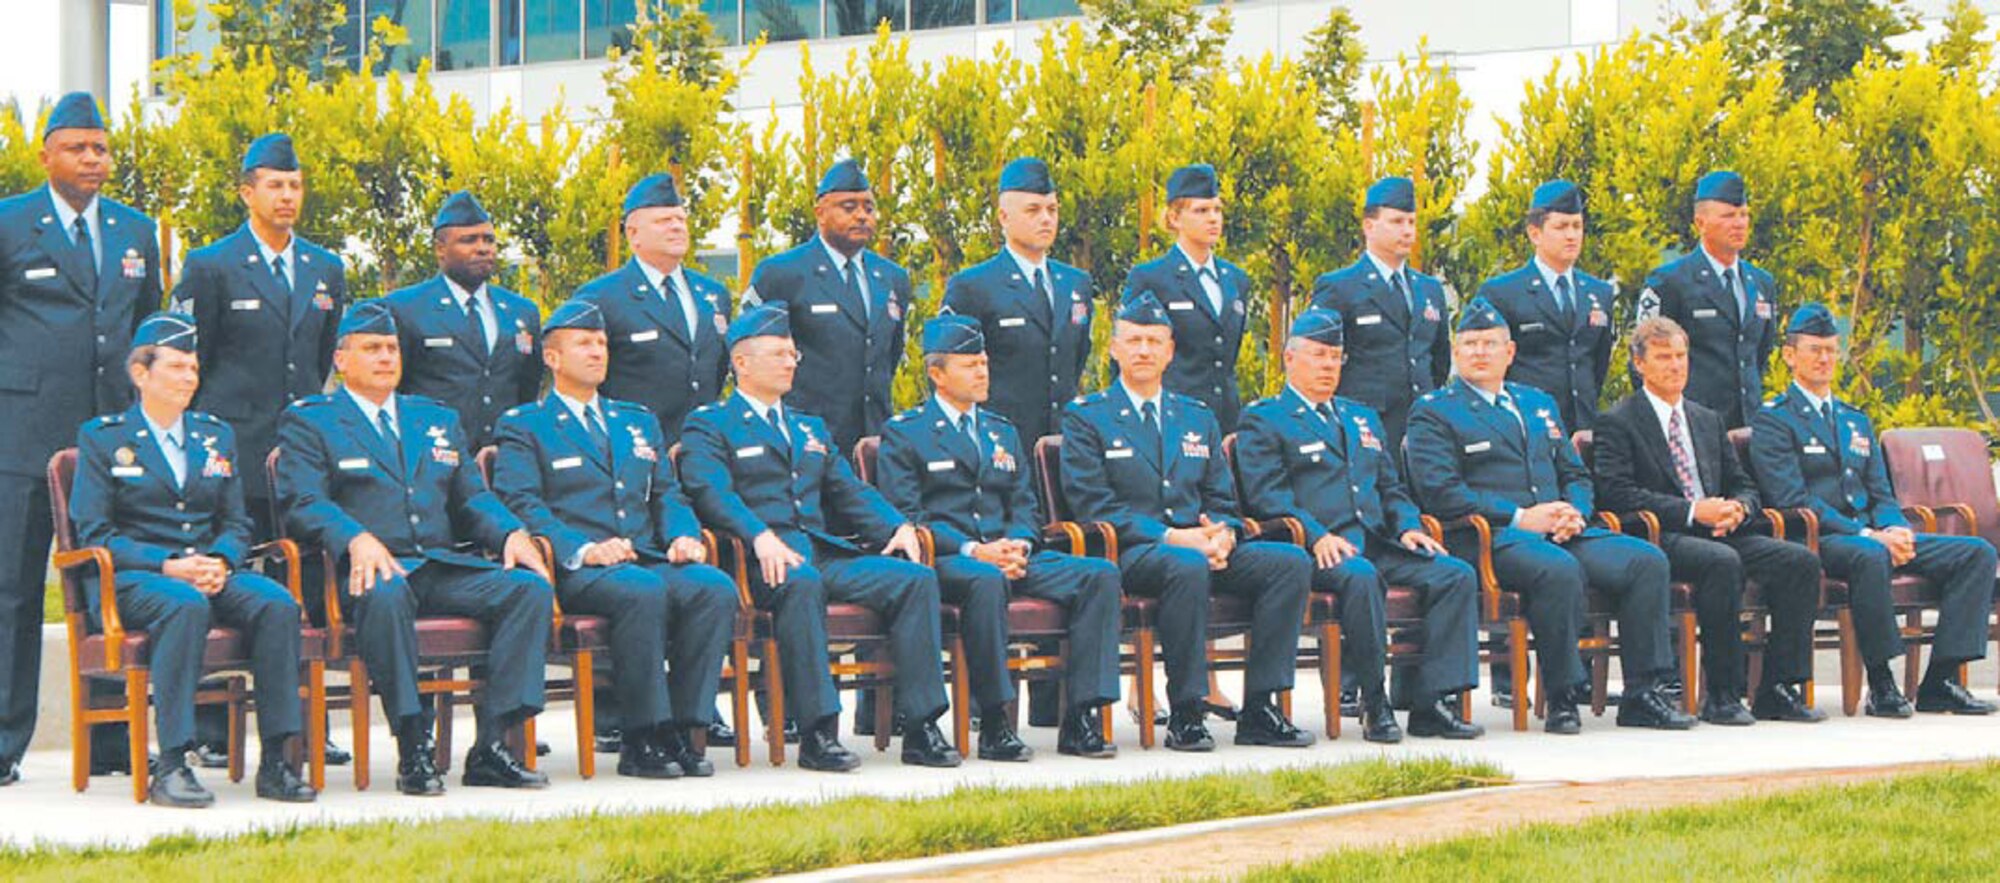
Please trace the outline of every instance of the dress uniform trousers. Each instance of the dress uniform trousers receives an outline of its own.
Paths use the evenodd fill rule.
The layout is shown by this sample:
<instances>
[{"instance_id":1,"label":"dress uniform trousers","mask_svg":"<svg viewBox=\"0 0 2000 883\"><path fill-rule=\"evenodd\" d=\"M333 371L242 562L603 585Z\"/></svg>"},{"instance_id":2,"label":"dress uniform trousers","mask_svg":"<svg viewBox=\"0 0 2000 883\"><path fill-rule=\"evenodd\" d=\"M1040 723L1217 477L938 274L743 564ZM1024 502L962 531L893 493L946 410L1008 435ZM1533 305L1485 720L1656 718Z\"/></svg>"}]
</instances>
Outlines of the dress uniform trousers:
<instances>
[{"instance_id":1,"label":"dress uniform trousers","mask_svg":"<svg viewBox=\"0 0 2000 883\"><path fill-rule=\"evenodd\" d=\"M1821 572L1820 564L1804 546L1752 533L1716 538L1664 531L1660 542L1670 562L1672 579L1689 583L1693 588L1700 637L1703 674L1709 688L1737 698L1747 694L1745 659L1741 639L1741 590L1746 580L1758 583L1772 619L1764 660L1763 683L1799 683L1811 677L1812 631L1819 607Z\"/></svg>"},{"instance_id":2,"label":"dress uniform trousers","mask_svg":"<svg viewBox=\"0 0 2000 883\"><path fill-rule=\"evenodd\" d=\"M155 572L131 571L118 573L115 582L121 621L129 629L146 631L150 640L149 665L154 686L158 745L162 753L186 749L195 743L195 701L211 623L240 629L249 650L259 733L264 740L299 733L303 727L299 687L301 608L281 585L256 573L231 574L218 594L204 595L188 582ZM102 619L93 593L93 614Z\"/></svg>"},{"instance_id":3,"label":"dress uniform trousers","mask_svg":"<svg viewBox=\"0 0 2000 883\"><path fill-rule=\"evenodd\" d=\"M10 502L0 506L0 634L0 760L17 762L24 754L33 735L36 718L42 645L43 605L53 528L47 483L43 477L0 473L0 498Z\"/></svg>"},{"instance_id":4,"label":"dress uniform trousers","mask_svg":"<svg viewBox=\"0 0 2000 883\"><path fill-rule=\"evenodd\" d=\"M373 589L355 599L354 613L362 658L390 723L424 712L418 692L416 621L421 614L456 615L480 620L485 625L491 650L485 665L486 688L477 713L490 732L495 725L537 714L543 708L546 655L553 608L553 589L540 576L524 569L473 568L432 561L420 564L406 575L377 582Z\"/></svg>"},{"instance_id":5,"label":"dress uniform trousers","mask_svg":"<svg viewBox=\"0 0 2000 883\"><path fill-rule=\"evenodd\" d=\"M773 613L788 715L805 727L841 709L827 661L826 605L830 601L867 607L888 621L889 656L895 668L895 711L911 721L930 721L948 707L943 683L938 581L932 569L897 557L861 555L814 541L807 563L788 570L784 584L767 586L758 567L752 566L752 601ZM795 550L804 544L795 536L787 542Z\"/></svg>"},{"instance_id":6,"label":"dress uniform trousers","mask_svg":"<svg viewBox=\"0 0 2000 883\"><path fill-rule=\"evenodd\" d=\"M936 569L944 600L960 607L960 630L964 637L973 699L981 709L998 710L1016 697L1007 669L1008 630L1007 607L1010 592L1059 604L1068 610L1068 654L1065 661L1065 680L1070 706L1088 708L1113 703L1119 696L1119 620L1121 608L1118 567L1110 562L1044 550L1031 554L1025 577L1010 583L997 566L961 554L940 557Z\"/></svg>"},{"instance_id":7,"label":"dress uniform trousers","mask_svg":"<svg viewBox=\"0 0 2000 883\"><path fill-rule=\"evenodd\" d=\"M606 568L586 568L600 572L580 580L577 570L560 574L557 591L565 612L604 616L611 626L609 660L620 723L641 728L671 723L684 727L704 727L712 718L722 659L734 626L737 596L732 578L708 564L660 564L625 563Z\"/></svg>"},{"instance_id":8,"label":"dress uniform trousers","mask_svg":"<svg viewBox=\"0 0 2000 883\"><path fill-rule=\"evenodd\" d=\"M1918 533L1916 537L1915 557L1899 570L1928 578L1939 588L1940 599L1934 655L1958 662L1984 658L1988 639L1988 618L1993 603L1996 551L1982 538ZM1820 552L1826 575L1849 583L1849 602L1864 664L1872 666L1900 656L1905 649L1896 620L1890 585L1895 570L1886 545L1857 535L1822 536Z\"/></svg>"},{"instance_id":9,"label":"dress uniform trousers","mask_svg":"<svg viewBox=\"0 0 2000 883\"><path fill-rule=\"evenodd\" d=\"M1432 557L1371 540L1364 554L1350 557L1331 568L1314 569L1313 591L1337 595L1340 620L1343 672L1374 673L1377 683L1386 661L1386 597L1389 584L1407 586L1420 591L1423 607L1423 660L1418 670L1417 696L1429 697L1471 688L1477 684L1477 630L1479 622L1477 574L1470 564L1453 557Z\"/></svg>"},{"instance_id":10,"label":"dress uniform trousers","mask_svg":"<svg viewBox=\"0 0 2000 883\"><path fill-rule=\"evenodd\" d=\"M1289 690L1294 682L1299 637L1308 600L1313 560L1302 548L1270 542L1242 542L1232 551L1226 569L1211 572L1207 558L1197 550L1163 543L1145 543L1122 551L1119 563L1127 592L1157 597L1156 618L1159 641L1165 653L1168 701L1174 705L1201 700L1208 693L1206 646L1211 590L1252 599L1253 611L1244 688L1249 693Z\"/></svg>"}]
</instances>

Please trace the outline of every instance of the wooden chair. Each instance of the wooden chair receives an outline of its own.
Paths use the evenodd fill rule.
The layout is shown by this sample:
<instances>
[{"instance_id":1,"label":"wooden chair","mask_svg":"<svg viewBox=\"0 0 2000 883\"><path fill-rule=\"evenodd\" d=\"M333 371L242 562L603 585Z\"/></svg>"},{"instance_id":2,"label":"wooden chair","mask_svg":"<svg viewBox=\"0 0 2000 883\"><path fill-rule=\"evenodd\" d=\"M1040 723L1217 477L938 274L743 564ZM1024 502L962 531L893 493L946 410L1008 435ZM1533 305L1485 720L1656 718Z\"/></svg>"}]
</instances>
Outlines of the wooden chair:
<instances>
[{"instance_id":1,"label":"wooden chair","mask_svg":"<svg viewBox=\"0 0 2000 883\"><path fill-rule=\"evenodd\" d=\"M451 766L453 709L460 698L474 702L485 682L460 672L484 665L491 649L486 629L478 619L444 614L418 617L416 629L420 697L430 697L435 709L435 761L440 772L448 772ZM370 679L359 651L348 646L356 637L341 607L342 585L337 566L342 550L312 549L300 545L301 554L318 555L323 579L320 587L326 619L326 660L346 663L349 682L341 697L351 716L354 782L357 790L366 790L370 784ZM528 770L537 768L534 718L528 718L508 739ZM282 448L273 448L265 464L271 484L275 489ZM282 511L274 521L282 538L288 530Z\"/></svg>"},{"instance_id":2,"label":"wooden chair","mask_svg":"<svg viewBox=\"0 0 2000 883\"><path fill-rule=\"evenodd\" d=\"M123 722L129 731L131 777L135 802L145 803L149 789L147 712L150 704L150 635L123 627L117 605L116 578L111 551L103 546L78 548L69 513L69 499L77 464L77 450L69 447L52 456L47 471L56 546L53 561L61 576L70 667L72 786L79 793L87 789L90 764L90 727ZM228 706L228 777L234 783L244 775L245 714L251 702L241 673L250 667L251 642L239 629L212 625L205 639L203 674L230 673L221 686L197 690L196 703ZM324 676L326 633L302 622L301 664L306 672L301 684L307 731L302 737L311 776L316 786L324 780ZM283 539L252 548L251 557L261 564L280 561L285 567L284 583L296 602L300 597L299 551L295 544ZM88 683L102 677L123 680L123 695L102 697L92 695ZM102 628L93 631L88 611L89 570L94 570Z\"/></svg>"},{"instance_id":3,"label":"wooden chair","mask_svg":"<svg viewBox=\"0 0 2000 883\"><path fill-rule=\"evenodd\" d=\"M1883 431L1880 444L1899 502L1926 531L1981 537L1994 544L2000 537L2000 492L1996 492L1992 462L1984 436L1973 430L1958 428L1903 428ZM1911 653L1906 661L1906 678L1913 682L1917 675L1916 653ZM2000 619L1989 629L1994 639L2000 639ZM1906 621L1905 633L1919 623Z\"/></svg>"}]
</instances>

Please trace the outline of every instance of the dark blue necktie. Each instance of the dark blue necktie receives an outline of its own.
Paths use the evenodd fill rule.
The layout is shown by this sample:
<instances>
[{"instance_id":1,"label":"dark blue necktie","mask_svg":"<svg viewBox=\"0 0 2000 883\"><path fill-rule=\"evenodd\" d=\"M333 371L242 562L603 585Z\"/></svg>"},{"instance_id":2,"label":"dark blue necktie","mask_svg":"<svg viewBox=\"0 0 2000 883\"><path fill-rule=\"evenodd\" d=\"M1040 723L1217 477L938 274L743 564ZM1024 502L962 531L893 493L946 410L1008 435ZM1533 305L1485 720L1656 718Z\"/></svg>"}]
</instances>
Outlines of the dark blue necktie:
<instances>
[{"instance_id":1,"label":"dark blue necktie","mask_svg":"<svg viewBox=\"0 0 2000 883\"><path fill-rule=\"evenodd\" d=\"M394 425L394 421L389 412L385 408L377 411L377 426L385 442L391 451L399 470L402 468L403 454L398 434Z\"/></svg>"},{"instance_id":2,"label":"dark blue necktie","mask_svg":"<svg viewBox=\"0 0 2000 883\"><path fill-rule=\"evenodd\" d=\"M587 430L600 453L608 456L610 449L608 434L602 422L598 409L594 406L585 406L586 417L585 422Z\"/></svg>"},{"instance_id":3,"label":"dark blue necktie","mask_svg":"<svg viewBox=\"0 0 2000 883\"><path fill-rule=\"evenodd\" d=\"M80 253L84 264L88 269L84 279L86 289L94 290L98 276L98 266L93 241L88 224L83 216L79 215L74 222L74 242Z\"/></svg>"},{"instance_id":4,"label":"dark blue necktie","mask_svg":"<svg viewBox=\"0 0 2000 883\"><path fill-rule=\"evenodd\" d=\"M1574 330L1576 323L1576 310L1567 274L1556 277L1556 295L1560 313L1566 330Z\"/></svg>"},{"instance_id":5,"label":"dark blue necktie","mask_svg":"<svg viewBox=\"0 0 2000 883\"><path fill-rule=\"evenodd\" d=\"M1163 459L1163 437L1157 417L1155 405L1151 400L1142 404L1141 408L1142 424L1146 437L1146 441L1157 456Z\"/></svg>"},{"instance_id":6,"label":"dark blue necktie","mask_svg":"<svg viewBox=\"0 0 2000 883\"><path fill-rule=\"evenodd\" d=\"M843 271L846 292L851 301L859 310L865 318L869 315L867 300L860 287L858 276L859 255L858 254L848 260Z\"/></svg>"}]
</instances>

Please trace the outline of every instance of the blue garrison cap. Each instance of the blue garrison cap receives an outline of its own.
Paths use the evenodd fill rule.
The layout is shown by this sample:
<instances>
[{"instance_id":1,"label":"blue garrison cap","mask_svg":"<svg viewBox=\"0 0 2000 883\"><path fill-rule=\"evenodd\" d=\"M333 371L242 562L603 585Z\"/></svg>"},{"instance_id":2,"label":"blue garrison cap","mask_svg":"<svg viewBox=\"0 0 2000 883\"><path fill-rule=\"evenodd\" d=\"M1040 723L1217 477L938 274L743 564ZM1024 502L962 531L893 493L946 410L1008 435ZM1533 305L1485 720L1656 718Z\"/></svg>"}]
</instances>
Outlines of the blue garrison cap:
<instances>
[{"instance_id":1,"label":"blue garrison cap","mask_svg":"<svg viewBox=\"0 0 2000 883\"><path fill-rule=\"evenodd\" d=\"M1456 332L1480 331L1508 327L1506 320L1497 308L1486 297L1476 297L1464 307L1455 327Z\"/></svg>"},{"instance_id":2,"label":"blue garrison cap","mask_svg":"<svg viewBox=\"0 0 2000 883\"><path fill-rule=\"evenodd\" d=\"M1207 164L1192 164L1176 169L1169 177L1166 184L1166 198L1170 201L1187 198L1210 199L1219 197L1219 186L1214 166Z\"/></svg>"},{"instance_id":3,"label":"blue garrison cap","mask_svg":"<svg viewBox=\"0 0 2000 883\"><path fill-rule=\"evenodd\" d=\"M1695 201L1717 201L1736 206L1741 206L1747 203L1747 194L1745 182L1739 174L1726 170L1708 172L1697 181L1695 193Z\"/></svg>"},{"instance_id":4,"label":"blue garrison cap","mask_svg":"<svg viewBox=\"0 0 2000 883\"><path fill-rule=\"evenodd\" d=\"M1827 307L1818 303L1807 303L1796 309L1790 317L1785 330L1787 334L1798 334L1817 337L1833 337L1839 335L1833 316Z\"/></svg>"},{"instance_id":5,"label":"blue garrison cap","mask_svg":"<svg viewBox=\"0 0 2000 883\"><path fill-rule=\"evenodd\" d=\"M473 226L492 222L491 216L469 192L459 190L447 196L434 217L433 232L450 227Z\"/></svg>"},{"instance_id":6,"label":"blue garrison cap","mask_svg":"<svg viewBox=\"0 0 2000 883\"><path fill-rule=\"evenodd\" d=\"M730 348L747 339L764 336L789 337L791 333L788 313L783 305L765 303L746 309L729 325L725 336L726 344Z\"/></svg>"},{"instance_id":7,"label":"blue garrison cap","mask_svg":"<svg viewBox=\"0 0 2000 883\"><path fill-rule=\"evenodd\" d=\"M554 310L544 323L542 331L544 337L557 330L568 329L604 331L606 326L601 310L595 303L573 299L563 303Z\"/></svg>"},{"instance_id":8,"label":"blue garrison cap","mask_svg":"<svg viewBox=\"0 0 2000 883\"><path fill-rule=\"evenodd\" d=\"M1048 167L1041 159L1030 157L1022 157L1010 161L1002 170L999 176L998 187L1000 192L1018 191L1044 195L1053 194L1055 190Z\"/></svg>"},{"instance_id":9,"label":"blue garrison cap","mask_svg":"<svg viewBox=\"0 0 2000 883\"><path fill-rule=\"evenodd\" d=\"M1409 212L1416 211L1414 182L1408 177L1392 176L1380 179L1368 188L1365 195L1364 210L1384 207Z\"/></svg>"},{"instance_id":10,"label":"blue garrison cap","mask_svg":"<svg viewBox=\"0 0 2000 883\"><path fill-rule=\"evenodd\" d=\"M678 207L684 204L672 176L666 172L645 176L629 190L622 204L621 215L627 215L642 208L659 207Z\"/></svg>"},{"instance_id":11,"label":"blue garrison cap","mask_svg":"<svg viewBox=\"0 0 2000 883\"><path fill-rule=\"evenodd\" d=\"M397 327L392 311L379 298L360 301L350 306L345 310L337 329L337 338L343 338L355 334L392 335L397 333Z\"/></svg>"},{"instance_id":12,"label":"blue garrison cap","mask_svg":"<svg viewBox=\"0 0 2000 883\"><path fill-rule=\"evenodd\" d=\"M1121 304L1115 315L1116 320L1140 325L1159 326L1171 326L1169 316L1159 300L1151 292L1143 292Z\"/></svg>"},{"instance_id":13,"label":"blue garrison cap","mask_svg":"<svg viewBox=\"0 0 2000 883\"><path fill-rule=\"evenodd\" d=\"M134 348L145 346L163 346L191 353L196 351L197 336L196 321L192 316L180 312L160 311L148 316L135 331L130 345Z\"/></svg>"},{"instance_id":14,"label":"blue garrison cap","mask_svg":"<svg viewBox=\"0 0 2000 883\"><path fill-rule=\"evenodd\" d=\"M1341 315L1336 309L1325 307L1314 307L1301 312L1290 325L1289 336L1308 339L1327 346L1344 347L1344 334Z\"/></svg>"},{"instance_id":15,"label":"blue garrison cap","mask_svg":"<svg viewBox=\"0 0 2000 883\"><path fill-rule=\"evenodd\" d=\"M77 91L63 95L54 106L47 118L42 135L44 140L56 130L69 128L103 130L106 126L95 98L89 92Z\"/></svg>"},{"instance_id":16,"label":"blue garrison cap","mask_svg":"<svg viewBox=\"0 0 2000 883\"><path fill-rule=\"evenodd\" d=\"M1540 185L1533 192L1530 203L1530 209L1565 214L1583 214L1585 209L1582 191L1575 183L1564 180L1551 180Z\"/></svg>"},{"instance_id":17,"label":"blue garrison cap","mask_svg":"<svg viewBox=\"0 0 2000 883\"><path fill-rule=\"evenodd\" d=\"M943 314L930 319L924 324L922 334L922 351L924 355L945 354L973 355L985 352L985 340L981 324L978 320L968 316L953 314Z\"/></svg>"},{"instance_id":18,"label":"blue garrison cap","mask_svg":"<svg viewBox=\"0 0 2000 883\"><path fill-rule=\"evenodd\" d=\"M869 181L857 160L851 158L838 161L828 168L820 180L816 192L816 198L823 197L831 193L842 192L863 192L871 189Z\"/></svg>"},{"instance_id":19,"label":"blue garrison cap","mask_svg":"<svg viewBox=\"0 0 2000 883\"><path fill-rule=\"evenodd\" d=\"M289 135L282 133L271 133L260 137L250 144L243 157L241 170L247 172L256 169L268 169L276 171L298 171L300 167L292 140Z\"/></svg>"}]
</instances>

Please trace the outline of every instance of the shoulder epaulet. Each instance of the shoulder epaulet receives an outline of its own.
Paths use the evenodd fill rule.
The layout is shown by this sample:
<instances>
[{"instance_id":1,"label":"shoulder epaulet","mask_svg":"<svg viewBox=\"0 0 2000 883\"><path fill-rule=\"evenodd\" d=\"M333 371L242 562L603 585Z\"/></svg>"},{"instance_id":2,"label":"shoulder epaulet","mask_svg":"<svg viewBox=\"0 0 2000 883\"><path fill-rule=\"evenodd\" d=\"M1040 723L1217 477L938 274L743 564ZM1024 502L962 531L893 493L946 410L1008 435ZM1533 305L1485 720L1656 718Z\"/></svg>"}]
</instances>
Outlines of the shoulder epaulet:
<instances>
[{"instance_id":1,"label":"shoulder epaulet","mask_svg":"<svg viewBox=\"0 0 2000 883\"><path fill-rule=\"evenodd\" d=\"M1166 400L1179 404L1197 406L1204 410L1212 410L1207 403L1199 399L1193 397L1170 391L1165 391Z\"/></svg>"},{"instance_id":2,"label":"shoulder epaulet","mask_svg":"<svg viewBox=\"0 0 2000 883\"><path fill-rule=\"evenodd\" d=\"M636 401L613 399L605 396L602 401L608 410L617 411L630 411L636 413L649 415L653 413L650 408L644 404Z\"/></svg>"},{"instance_id":3,"label":"shoulder epaulet","mask_svg":"<svg viewBox=\"0 0 2000 883\"><path fill-rule=\"evenodd\" d=\"M921 412L921 406L892 415L888 420L889 424L898 424L911 421Z\"/></svg>"},{"instance_id":4,"label":"shoulder epaulet","mask_svg":"<svg viewBox=\"0 0 2000 883\"><path fill-rule=\"evenodd\" d=\"M1441 398L1448 388L1442 387L1424 392L1418 399L1419 402L1431 402Z\"/></svg>"},{"instance_id":5,"label":"shoulder epaulet","mask_svg":"<svg viewBox=\"0 0 2000 883\"><path fill-rule=\"evenodd\" d=\"M981 410L985 418L990 419L996 422L1007 425L1013 425L1012 421L1005 415L995 411L982 408Z\"/></svg>"},{"instance_id":6,"label":"shoulder epaulet","mask_svg":"<svg viewBox=\"0 0 2000 883\"><path fill-rule=\"evenodd\" d=\"M195 422L199 422L217 425L226 425L225 421L209 413L200 411L190 410L184 413L186 418Z\"/></svg>"},{"instance_id":7,"label":"shoulder epaulet","mask_svg":"<svg viewBox=\"0 0 2000 883\"><path fill-rule=\"evenodd\" d=\"M417 394L398 393L398 397L402 400L420 406L429 406L446 407L439 401L430 397Z\"/></svg>"},{"instance_id":8,"label":"shoulder epaulet","mask_svg":"<svg viewBox=\"0 0 2000 883\"><path fill-rule=\"evenodd\" d=\"M331 393L322 393L303 397L291 403L291 407L300 408L318 407L332 404L336 401Z\"/></svg>"},{"instance_id":9,"label":"shoulder epaulet","mask_svg":"<svg viewBox=\"0 0 2000 883\"><path fill-rule=\"evenodd\" d=\"M124 413L114 413L96 417L85 423L84 427L86 431L102 428L120 426L124 421Z\"/></svg>"},{"instance_id":10,"label":"shoulder epaulet","mask_svg":"<svg viewBox=\"0 0 2000 883\"><path fill-rule=\"evenodd\" d=\"M722 411L725 405L724 402L719 401L715 402L710 402L697 407L691 412L691 416L695 414L701 414Z\"/></svg>"}]
</instances>

